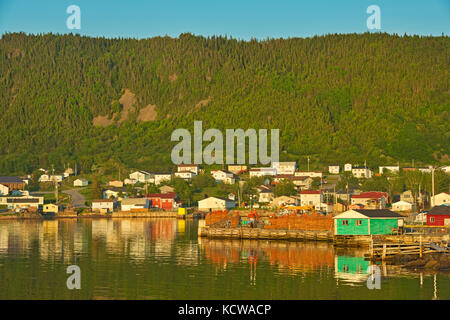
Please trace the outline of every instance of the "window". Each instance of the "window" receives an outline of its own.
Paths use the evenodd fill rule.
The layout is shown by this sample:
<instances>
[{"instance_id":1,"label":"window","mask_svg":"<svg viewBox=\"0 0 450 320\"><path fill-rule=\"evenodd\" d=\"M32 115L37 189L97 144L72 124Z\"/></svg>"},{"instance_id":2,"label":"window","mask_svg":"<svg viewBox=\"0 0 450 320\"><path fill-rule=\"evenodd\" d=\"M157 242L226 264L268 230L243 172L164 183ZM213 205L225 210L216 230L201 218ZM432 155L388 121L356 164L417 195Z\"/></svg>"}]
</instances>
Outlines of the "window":
<instances>
[{"instance_id":1,"label":"window","mask_svg":"<svg viewBox=\"0 0 450 320\"><path fill-rule=\"evenodd\" d=\"M342 225L348 225L348 220L342 220Z\"/></svg>"},{"instance_id":2,"label":"window","mask_svg":"<svg viewBox=\"0 0 450 320\"><path fill-rule=\"evenodd\" d=\"M362 224L362 220L356 220L356 224L357 226L361 226Z\"/></svg>"},{"instance_id":3,"label":"window","mask_svg":"<svg viewBox=\"0 0 450 320\"><path fill-rule=\"evenodd\" d=\"M342 272L349 272L349 265L345 264L344 264L342 268Z\"/></svg>"},{"instance_id":4,"label":"window","mask_svg":"<svg viewBox=\"0 0 450 320\"><path fill-rule=\"evenodd\" d=\"M430 220L431 223L434 223L435 222L435 218L433 217L431 217Z\"/></svg>"}]
</instances>

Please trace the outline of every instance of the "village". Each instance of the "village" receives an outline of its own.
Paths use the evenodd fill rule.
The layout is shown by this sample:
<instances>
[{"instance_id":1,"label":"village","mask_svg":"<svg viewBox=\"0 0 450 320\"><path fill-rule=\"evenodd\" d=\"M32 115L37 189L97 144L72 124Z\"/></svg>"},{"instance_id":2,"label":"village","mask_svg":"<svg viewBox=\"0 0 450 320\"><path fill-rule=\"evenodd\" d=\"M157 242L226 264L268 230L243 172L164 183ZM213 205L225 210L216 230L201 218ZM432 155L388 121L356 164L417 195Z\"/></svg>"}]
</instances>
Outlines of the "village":
<instances>
[{"instance_id":1,"label":"village","mask_svg":"<svg viewBox=\"0 0 450 320\"><path fill-rule=\"evenodd\" d=\"M450 166L421 168L393 166L380 166L377 173L368 167L349 164L329 166L322 171L307 170L300 172L296 162L275 162L269 167L249 167L245 165L228 165L227 169L210 169L195 165L178 165L173 173L152 173L140 170L132 171L122 181L120 169L116 179L99 182L98 176L89 176L67 166L62 174L55 174L55 170L40 169L40 176L0 177L0 219L51 219L60 218L131 217L176 218L181 219L200 218L199 236L214 238L245 239L324 240L343 246L373 246L375 242L393 241L408 244L421 242L428 243L439 243L447 249L450 226L450 194L447 190L443 192L435 192L435 173L448 179ZM410 182L415 171L419 175L431 175L431 186L426 186L427 180L422 178L407 184L418 188L397 193L378 190L361 191L359 186L382 178L391 181L406 173ZM31 187L32 179L37 180L38 187Z\"/></svg>"}]
</instances>

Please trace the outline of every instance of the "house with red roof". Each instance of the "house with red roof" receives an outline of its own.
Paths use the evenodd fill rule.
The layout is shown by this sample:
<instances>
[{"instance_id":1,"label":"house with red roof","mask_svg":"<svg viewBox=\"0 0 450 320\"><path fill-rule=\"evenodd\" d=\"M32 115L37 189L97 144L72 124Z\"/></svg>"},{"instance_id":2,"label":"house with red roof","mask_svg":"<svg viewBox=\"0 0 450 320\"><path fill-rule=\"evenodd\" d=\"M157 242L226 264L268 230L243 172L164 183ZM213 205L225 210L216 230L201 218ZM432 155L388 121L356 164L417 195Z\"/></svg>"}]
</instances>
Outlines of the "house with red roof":
<instances>
[{"instance_id":1,"label":"house with red roof","mask_svg":"<svg viewBox=\"0 0 450 320\"><path fill-rule=\"evenodd\" d=\"M300 198L301 206L319 206L319 208L324 201L324 197L322 191L318 190L304 190L300 192Z\"/></svg>"},{"instance_id":2,"label":"house with red roof","mask_svg":"<svg viewBox=\"0 0 450 320\"><path fill-rule=\"evenodd\" d=\"M351 198L351 204L354 205L361 205L366 209L385 209L386 205L388 201L388 194L385 192L369 191L371 192L363 192L357 195L352 195Z\"/></svg>"}]
</instances>

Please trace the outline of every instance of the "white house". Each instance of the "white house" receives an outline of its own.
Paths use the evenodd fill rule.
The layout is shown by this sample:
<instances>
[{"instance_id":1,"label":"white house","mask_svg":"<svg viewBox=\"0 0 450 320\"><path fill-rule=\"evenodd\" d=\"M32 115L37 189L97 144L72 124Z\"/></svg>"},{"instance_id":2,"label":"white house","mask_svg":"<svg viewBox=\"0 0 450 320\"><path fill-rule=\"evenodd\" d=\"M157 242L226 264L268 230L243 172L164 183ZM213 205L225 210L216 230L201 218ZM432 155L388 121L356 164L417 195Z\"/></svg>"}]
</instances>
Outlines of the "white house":
<instances>
[{"instance_id":1,"label":"white house","mask_svg":"<svg viewBox=\"0 0 450 320\"><path fill-rule=\"evenodd\" d=\"M274 198L271 203L272 206L275 207L281 207L291 205L295 205L293 206L300 204L297 202L299 202L297 198L296 197L286 196L280 196L275 198Z\"/></svg>"},{"instance_id":2,"label":"white house","mask_svg":"<svg viewBox=\"0 0 450 320\"><path fill-rule=\"evenodd\" d=\"M423 212L420 212L422 213L417 214L414 221L417 223L421 223L426 224L427 220L427 213Z\"/></svg>"},{"instance_id":3,"label":"white house","mask_svg":"<svg viewBox=\"0 0 450 320\"><path fill-rule=\"evenodd\" d=\"M450 205L450 193L444 192L439 194L438 194L433 197L431 197L431 207L443 205Z\"/></svg>"},{"instance_id":4,"label":"white house","mask_svg":"<svg viewBox=\"0 0 450 320\"><path fill-rule=\"evenodd\" d=\"M300 196L301 206L317 206L320 208L322 202L323 204L324 200L324 199L322 191L318 190L304 190L300 192Z\"/></svg>"},{"instance_id":5,"label":"white house","mask_svg":"<svg viewBox=\"0 0 450 320\"><path fill-rule=\"evenodd\" d=\"M330 165L328 168L329 173L332 174L339 174L340 170L340 166L338 165Z\"/></svg>"},{"instance_id":6,"label":"white house","mask_svg":"<svg viewBox=\"0 0 450 320\"><path fill-rule=\"evenodd\" d=\"M249 174L250 178L253 177L271 176L275 176L277 171L275 168L267 167L262 167L260 168L253 168L249 170Z\"/></svg>"},{"instance_id":7,"label":"white house","mask_svg":"<svg viewBox=\"0 0 450 320\"><path fill-rule=\"evenodd\" d=\"M348 163L344 165L344 171L349 172L353 171L352 170L352 164Z\"/></svg>"},{"instance_id":8,"label":"white house","mask_svg":"<svg viewBox=\"0 0 450 320\"><path fill-rule=\"evenodd\" d=\"M114 211L115 204L115 200L111 199L104 199L100 200L93 200L92 203L92 211L95 212L110 213Z\"/></svg>"},{"instance_id":9,"label":"white house","mask_svg":"<svg viewBox=\"0 0 450 320\"><path fill-rule=\"evenodd\" d=\"M450 174L450 166L443 166L438 169L446 173Z\"/></svg>"},{"instance_id":10,"label":"white house","mask_svg":"<svg viewBox=\"0 0 450 320\"><path fill-rule=\"evenodd\" d=\"M383 174L385 169L388 171L393 172L399 172L400 170L399 166L379 166L379 174Z\"/></svg>"},{"instance_id":11,"label":"white house","mask_svg":"<svg viewBox=\"0 0 450 320\"><path fill-rule=\"evenodd\" d=\"M405 211L414 211L415 209L415 205L411 203L404 201L399 201L392 204L392 211L400 212Z\"/></svg>"},{"instance_id":12,"label":"white house","mask_svg":"<svg viewBox=\"0 0 450 320\"><path fill-rule=\"evenodd\" d=\"M419 171L423 173L430 173L432 172L431 168L418 168Z\"/></svg>"},{"instance_id":13,"label":"white house","mask_svg":"<svg viewBox=\"0 0 450 320\"><path fill-rule=\"evenodd\" d=\"M292 179L293 184L297 187L303 190L311 189L312 184L313 180L311 177L295 176Z\"/></svg>"},{"instance_id":14,"label":"white house","mask_svg":"<svg viewBox=\"0 0 450 320\"><path fill-rule=\"evenodd\" d=\"M169 182L172 178L172 174L168 173L155 173L154 176L154 181L155 185L159 185L164 182Z\"/></svg>"},{"instance_id":15,"label":"white house","mask_svg":"<svg viewBox=\"0 0 450 320\"><path fill-rule=\"evenodd\" d=\"M259 193L259 197L258 202L263 203L267 203L271 202L274 198L274 192L269 189L264 189L266 190L261 190Z\"/></svg>"},{"instance_id":16,"label":"white house","mask_svg":"<svg viewBox=\"0 0 450 320\"><path fill-rule=\"evenodd\" d=\"M191 172L196 175L200 174L199 173L199 165L187 164L182 164L177 166L177 172Z\"/></svg>"},{"instance_id":17,"label":"white house","mask_svg":"<svg viewBox=\"0 0 450 320\"><path fill-rule=\"evenodd\" d=\"M369 169L366 167L355 167L351 169L353 176L357 178L371 178L373 174L373 172Z\"/></svg>"},{"instance_id":18,"label":"white house","mask_svg":"<svg viewBox=\"0 0 450 320\"><path fill-rule=\"evenodd\" d=\"M133 209L146 209L150 208L150 200L146 198L125 198L127 199L122 199L121 204L121 210L124 211L130 211Z\"/></svg>"},{"instance_id":19,"label":"white house","mask_svg":"<svg viewBox=\"0 0 450 320\"><path fill-rule=\"evenodd\" d=\"M135 171L129 175L129 178L132 180L136 180L137 182L144 183L152 183L152 174L149 173L145 171Z\"/></svg>"},{"instance_id":20,"label":"white house","mask_svg":"<svg viewBox=\"0 0 450 320\"><path fill-rule=\"evenodd\" d=\"M124 186L124 183L122 181L118 180L111 180L113 181L109 181L108 184L109 186L114 187L120 188Z\"/></svg>"},{"instance_id":21,"label":"white house","mask_svg":"<svg viewBox=\"0 0 450 320\"><path fill-rule=\"evenodd\" d=\"M223 170L215 170L211 171L211 174L216 181L221 181L225 183L228 183L232 178L232 181L234 177L233 173ZM234 181L233 182L234 184Z\"/></svg>"},{"instance_id":22,"label":"white house","mask_svg":"<svg viewBox=\"0 0 450 320\"><path fill-rule=\"evenodd\" d=\"M58 182L62 182L64 178L64 176L62 175L52 175L44 174L40 176L39 181L40 182L54 182L54 181Z\"/></svg>"},{"instance_id":23,"label":"white house","mask_svg":"<svg viewBox=\"0 0 450 320\"><path fill-rule=\"evenodd\" d=\"M294 176L301 176L306 177L317 178L315 177L321 178L323 177L323 173L319 171L298 171L294 173Z\"/></svg>"},{"instance_id":24,"label":"white house","mask_svg":"<svg viewBox=\"0 0 450 320\"><path fill-rule=\"evenodd\" d=\"M196 174L190 171L179 171L174 174L174 175L176 178L180 178L186 180L191 180Z\"/></svg>"},{"instance_id":25,"label":"white house","mask_svg":"<svg viewBox=\"0 0 450 320\"><path fill-rule=\"evenodd\" d=\"M273 162L272 164L272 168L276 169L276 174L279 175L293 175L297 167L296 162Z\"/></svg>"},{"instance_id":26,"label":"white house","mask_svg":"<svg viewBox=\"0 0 450 320\"><path fill-rule=\"evenodd\" d=\"M0 195L8 195L9 193L9 188L7 186L0 184Z\"/></svg>"},{"instance_id":27,"label":"white house","mask_svg":"<svg viewBox=\"0 0 450 320\"><path fill-rule=\"evenodd\" d=\"M127 178L125 179L124 180L124 185L133 185L139 182L135 179L131 179Z\"/></svg>"},{"instance_id":28,"label":"white house","mask_svg":"<svg viewBox=\"0 0 450 320\"><path fill-rule=\"evenodd\" d=\"M64 171L63 175L65 178L69 177L69 176L74 174L74 170L72 168L68 168Z\"/></svg>"},{"instance_id":29,"label":"white house","mask_svg":"<svg viewBox=\"0 0 450 320\"><path fill-rule=\"evenodd\" d=\"M6 205L8 209L25 208L38 208L39 206L44 204L44 197L33 197L29 196L25 197L14 197L8 196L10 197L0 197L0 205Z\"/></svg>"},{"instance_id":30,"label":"white house","mask_svg":"<svg viewBox=\"0 0 450 320\"><path fill-rule=\"evenodd\" d=\"M111 189L104 190L103 193L103 198L105 199L109 199L113 198L121 200L120 199L120 195L124 196L127 195L126 189L124 188L109 188Z\"/></svg>"},{"instance_id":31,"label":"white house","mask_svg":"<svg viewBox=\"0 0 450 320\"><path fill-rule=\"evenodd\" d=\"M73 184L75 188L76 187L83 187L88 186L89 182L88 180L81 178L80 179L76 179Z\"/></svg>"},{"instance_id":32,"label":"white house","mask_svg":"<svg viewBox=\"0 0 450 320\"><path fill-rule=\"evenodd\" d=\"M235 201L230 200L228 199L217 197L211 197L201 200L198 201L198 209L201 211L205 211L224 210L228 210L233 208L236 206Z\"/></svg>"},{"instance_id":33,"label":"white house","mask_svg":"<svg viewBox=\"0 0 450 320\"><path fill-rule=\"evenodd\" d=\"M351 196L351 204L354 205L362 205L367 209L385 209L386 204L388 200L388 194L384 192L381 192L372 191L368 192L363 192L359 194L355 195L357 194Z\"/></svg>"},{"instance_id":34,"label":"white house","mask_svg":"<svg viewBox=\"0 0 450 320\"><path fill-rule=\"evenodd\" d=\"M247 168L248 169L246 165L228 165L228 171L233 173L235 174L239 174L243 172L247 171Z\"/></svg>"}]
</instances>

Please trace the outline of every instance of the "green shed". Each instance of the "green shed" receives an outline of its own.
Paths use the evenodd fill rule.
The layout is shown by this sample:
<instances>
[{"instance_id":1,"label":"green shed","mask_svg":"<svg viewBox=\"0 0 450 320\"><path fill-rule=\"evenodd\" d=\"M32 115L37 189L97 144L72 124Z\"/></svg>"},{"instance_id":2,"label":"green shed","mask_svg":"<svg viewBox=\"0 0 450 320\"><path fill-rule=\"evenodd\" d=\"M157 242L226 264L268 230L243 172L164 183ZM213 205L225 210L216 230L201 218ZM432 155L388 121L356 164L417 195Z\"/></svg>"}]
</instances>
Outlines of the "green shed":
<instances>
[{"instance_id":1,"label":"green shed","mask_svg":"<svg viewBox=\"0 0 450 320\"><path fill-rule=\"evenodd\" d=\"M382 235L391 234L393 229L403 226L403 219L404 217L399 214L386 209L375 209L371 210L365 209L352 209L354 210L349 210L341 214L334 217L334 235Z\"/></svg>"}]
</instances>

